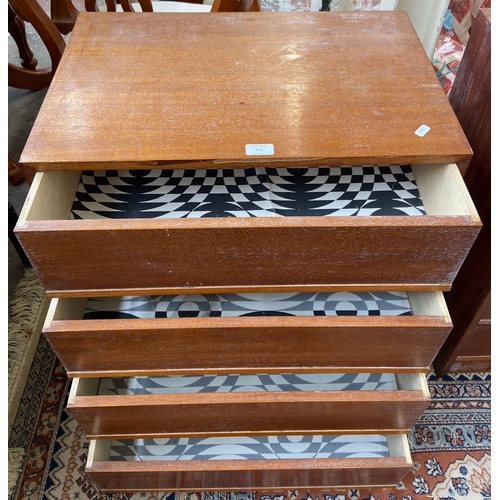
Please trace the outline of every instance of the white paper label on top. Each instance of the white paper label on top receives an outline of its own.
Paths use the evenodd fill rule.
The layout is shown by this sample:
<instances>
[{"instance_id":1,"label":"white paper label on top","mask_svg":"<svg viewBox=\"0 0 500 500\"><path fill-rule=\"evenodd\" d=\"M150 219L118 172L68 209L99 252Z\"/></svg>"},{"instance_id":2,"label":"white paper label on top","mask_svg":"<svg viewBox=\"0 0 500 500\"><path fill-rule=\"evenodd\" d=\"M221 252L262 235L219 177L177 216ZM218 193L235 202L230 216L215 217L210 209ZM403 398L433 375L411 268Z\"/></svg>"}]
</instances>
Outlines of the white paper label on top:
<instances>
[{"instance_id":1,"label":"white paper label on top","mask_svg":"<svg viewBox=\"0 0 500 500\"><path fill-rule=\"evenodd\" d=\"M272 144L246 144L246 155L273 155L274 153L274 145Z\"/></svg>"},{"instance_id":2,"label":"white paper label on top","mask_svg":"<svg viewBox=\"0 0 500 500\"><path fill-rule=\"evenodd\" d=\"M430 128L429 126L422 124L415 132L415 134L420 137L422 137L426 135L429 132Z\"/></svg>"}]
</instances>

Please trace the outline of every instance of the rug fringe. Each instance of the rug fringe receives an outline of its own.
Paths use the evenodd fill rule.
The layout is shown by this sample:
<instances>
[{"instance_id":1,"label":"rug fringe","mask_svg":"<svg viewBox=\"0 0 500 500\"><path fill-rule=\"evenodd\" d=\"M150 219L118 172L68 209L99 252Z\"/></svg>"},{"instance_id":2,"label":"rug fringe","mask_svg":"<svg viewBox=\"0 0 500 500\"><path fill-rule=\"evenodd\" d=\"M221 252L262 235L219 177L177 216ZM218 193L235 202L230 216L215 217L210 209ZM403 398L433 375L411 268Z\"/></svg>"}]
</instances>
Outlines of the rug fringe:
<instances>
[{"instance_id":1,"label":"rug fringe","mask_svg":"<svg viewBox=\"0 0 500 500\"><path fill-rule=\"evenodd\" d=\"M33 269L27 268L14 293L13 299L10 303L8 331L8 375L9 435L29 371L35 351L37 347L41 330L41 320L46 311L48 303L44 288L39 281ZM23 448L8 448L8 488L10 497L17 487L19 479L24 469L26 452Z\"/></svg>"},{"instance_id":2,"label":"rug fringe","mask_svg":"<svg viewBox=\"0 0 500 500\"><path fill-rule=\"evenodd\" d=\"M26 453L23 448L8 448L8 494L9 496L13 493L14 489L17 485L18 480L20 475L23 470L25 457Z\"/></svg>"},{"instance_id":3,"label":"rug fringe","mask_svg":"<svg viewBox=\"0 0 500 500\"><path fill-rule=\"evenodd\" d=\"M11 394L11 390L18 374L19 369L23 362L27 347L33 335L34 326L40 306L45 296L45 291L38 279L33 269L26 269L24 276L15 290L14 297L10 304L10 319L8 327L8 379L9 401Z\"/></svg>"}]
</instances>

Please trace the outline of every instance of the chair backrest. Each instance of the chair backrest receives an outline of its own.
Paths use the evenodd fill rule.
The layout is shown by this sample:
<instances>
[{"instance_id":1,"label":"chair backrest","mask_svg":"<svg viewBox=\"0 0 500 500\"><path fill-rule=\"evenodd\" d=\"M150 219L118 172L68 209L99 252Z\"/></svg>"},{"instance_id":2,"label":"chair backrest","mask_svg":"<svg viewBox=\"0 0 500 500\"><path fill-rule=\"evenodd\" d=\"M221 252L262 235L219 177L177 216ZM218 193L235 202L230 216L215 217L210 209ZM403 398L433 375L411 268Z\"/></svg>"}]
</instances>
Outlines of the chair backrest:
<instances>
[{"instance_id":1,"label":"chair backrest","mask_svg":"<svg viewBox=\"0 0 500 500\"><path fill-rule=\"evenodd\" d=\"M154 12L153 3L157 3L150 0L137 0L137 2L132 2L129 0L105 0L105 9L97 5L97 0L84 0L84 6L85 10L91 12L96 12L105 10L109 12L123 11L126 12L133 12L137 11L150 12ZM198 1L195 3L202 3L202 1ZM135 3L135 9L132 4ZM187 0L189 4L191 0Z\"/></svg>"},{"instance_id":2,"label":"chair backrest","mask_svg":"<svg viewBox=\"0 0 500 500\"><path fill-rule=\"evenodd\" d=\"M260 0L214 0L212 7L212 12L261 12L261 5Z\"/></svg>"},{"instance_id":3,"label":"chair backrest","mask_svg":"<svg viewBox=\"0 0 500 500\"><path fill-rule=\"evenodd\" d=\"M8 0L8 29L18 48L21 60L21 66L9 63L8 68L8 85L13 87L34 90L42 89L49 85L56 70L66 46L66 42L59 31L50 18L36 0ZM28 43L24 22L29 22L38 34L46 48L50 58L50 66L43 68L38 68L38 63Z\"/></svg>"},{"instance_id":4,"label":"chair backrest","mask_svg":"<svg viewBox=\"0 0 500 500\"><path fill-rule=\"evenodd\" d=\"M168 1L138 0L134 2L129 0L105 0L105 10L109 12L114 12L119 11L130 12L141 11L146 12L169 11L173 3L178 4L179 8L175 7L171 10L179 11L183 11L183 7L188 11L232 12L247 12L251 11L256 12L260 11L260 0L213 0L213 4L210 8L211 1L208 5L202 0L172 0ZM99 11L103 9L97 6L97 0L85 0L84 5L86 11ZM197 9L197 6L203 6L204 6Z\"/></svg>"},{"instance_id":5,"label":"chair backrest","mask_svg":"<svg viewBox=\"0 0 500 500\"><path fill-rule=\"evenodd\" d=\"M214 0L212 5L203 3L204 0L173 0L167 1L139 0L133 5L130 0L120 0L120 5L117 0L105 0L105 9L111 11L118 11L116 10L129 11L142 10L148 12L159 10L163 10L159 7L167 7L165 10L169 11L184 11L237 12L258 12L262 10L260 0ZM71 32L79 12L75 7L72 0L51 0L50 5L52 21L62 34L67 34ZM98 11L97 0L85 0L84 5L85 10L90 11Z\"/></svg>"}]
</instances>

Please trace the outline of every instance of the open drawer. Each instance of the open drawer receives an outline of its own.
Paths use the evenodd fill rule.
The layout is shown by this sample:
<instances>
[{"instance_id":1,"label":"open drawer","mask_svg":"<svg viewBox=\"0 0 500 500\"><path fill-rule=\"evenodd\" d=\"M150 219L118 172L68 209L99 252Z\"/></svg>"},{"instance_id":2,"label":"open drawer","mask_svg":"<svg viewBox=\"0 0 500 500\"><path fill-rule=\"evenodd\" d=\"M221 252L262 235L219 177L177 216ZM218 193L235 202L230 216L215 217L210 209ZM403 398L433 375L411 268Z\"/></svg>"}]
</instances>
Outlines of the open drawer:
<instances>
[{"instance_id":1,"label":"open drawer","mask_svg":"<svg viewBox=\"0 0 500 500\"><path fill-rule=\"evenodd\" d=\"M277 374L149 377L110 378L96 379L74 379L67 407L89 438L113 438L211 436L322 433L368 434L373 433L408 433L431 402L424 374L338 373Z\"/></svg>"},{"instance_id":2,"label":"open drawer","mask_svg":"<svg viewBox=\"0 0 500 500\"><path fill-rule=\"evenodd\" d=\"M232 294L110 297L83 299L68 298L52 299L43 331L70 377L91 377L233 373L266 373L328 371L422 372L427 370L451 330L452 324L441 292L303 292L294 293Z\"/></svg>"},{"instance_id":3,"label":"open drawer","mask_svg":"<svg viewBox=\"0 0 500 500\"><path fill-rule=\"evenodd\" d=\"M175 293L206 293L327 290L334 286L349 290L448 290L482 225L456 165L437 165L241 169L71 172L55 171L37 172L16 228L17 236L49 296L133 295Z\"/></svg>"},{"instance_id":4,"label":"open drawer","mask_svg":"<svg viewBox=\"0 0 500 500\"><path fill-rule=\"evenodd\" d=\"M133 492L186 490L195 491L280 489L377 486L395 486L411 468L412 463L406 435L338 436L321 436L272 436L235 438L183 439L148 441L143 440L119 442L105 441L91 441L86 469L86 473L106 492Z\"/></svg>"}]
</instances>

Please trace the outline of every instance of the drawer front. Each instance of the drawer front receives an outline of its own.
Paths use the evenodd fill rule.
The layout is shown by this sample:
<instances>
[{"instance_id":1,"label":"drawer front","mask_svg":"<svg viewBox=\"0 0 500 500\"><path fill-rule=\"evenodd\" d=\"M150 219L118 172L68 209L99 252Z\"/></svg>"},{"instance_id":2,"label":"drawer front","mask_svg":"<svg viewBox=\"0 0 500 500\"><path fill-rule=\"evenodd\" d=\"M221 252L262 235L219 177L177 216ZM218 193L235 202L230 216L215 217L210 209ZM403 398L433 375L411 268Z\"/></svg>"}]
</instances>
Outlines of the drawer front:
<instances>
[{"instance_id":1,"label":"drawer front","mask_svg":"<svg viewBox=\"0 0 500 500\"><path fill-rule=\"evenodd\" d=\"M203 223L194 228L191 220L184 223L156 221L147 228L135 221L121 223L120 230L117 224L102 224L61 222L56 224L34 223L18 234L19 238L48 293L53 297L85 291L84 294L169 292L176 290L210 292L215 290L234 291L273 289L280 290L303 289L305 285L317 290L334 285L344 285L348 290L375 284L384 289L429 289L448 290L477 233L475 227L469 227L466 219L445 218L440 226L431 226L432 222L422 218L409 227L398 221L376 219L362 225L331 220L318 227L315 222L294 220L294 227L276 227L275 221L252 221L239 224L248 227L230 227L227 221ZM134 254L133 263L128 260Z\"/></svg>"},{"instance_id":2,"label":"drawer front","mask_svg":"<svg viewBox=\"0 0 500 500\"><path fill-rule=\"evenodd\" d=\"M328 307L346 307L351 314L353 308L365 309L371 307L374 314L383 314L378 310L382 307L357 300L348 301L348 297L361 298L363 294L324 294L324 301L317 300L320 315L303 316L279 315L224 317L153 317L159 310L168 316L168 310L175 300L170 300L163 306L160 298L146 301L145 309L157 308L152 317L131 317L139 307L127 308L118 315L111 310L120 307L121 301L103 300L99 307L111 315L116 315L114 319L82 319L88 304L86 299L52 299L43 332L71 377L83 377L186 374L195 373L234 373L336 371L426 371L445 340L452 326L442 294L438 292L415 292L408 294L408 308L413 315L378 316L326 315ZM205 302L198 302L202 314L210 314L203 310ZM259 297L276 297L280 294L260 294ZM402 301L400 292L395 298L391 303ZM293 305L296 295L286 295ZM290 315L293 306L283 308ZM261 309L267 304L256 301ZM368 294L372 297L383 297L381 294ZM241 300L254 296L247 293ZM192 296L184 296L184 304Z\"/></svg>"},{"instance_id":3,"label":"drawer front","mask_svg":"<svg viewBox=\"0 0 500 500\"><path fill-rule=\"evenodd\" d=\"M50 296L99 295L187 292L294 290L303 289L321 290L333 285L353 290L376 286L388 290L448 290L482 225L455 165L414 165L413 171L426 215L415 216L395 215L353 216L231 217L68 220L79 179L79 172L38 172L25 208L21 214L16 230L19 239Z\"/></svg>"},{"instance_id":4,"label":"drawer front","mask_svg":"<svg viewBox=\"0 0 500 500\"><path fill-rule=\"evenodd\" d=\"M67 407L89 438L126 438L174 436L227 436L261 434L362 433L360 434L408 432L429 404L430 400L424 374L345 374L262 374L258 376L243 375L192 377L153 377L102 379L75 379Z\"/></svg>"},{"instance_id":5,"label":"drawer front","mask_svg":"<svg viewBox=\"0 0 500 500\"><path fill-rule=\"evenodd\" d=\"M110 441L91 441L86 472L105 492L170 491L253 490L279 488L312 488L378 486L395 486L410 469L412 464L405 435L386 436L389 451L385 457L378 457L373 453L368 453L360 458L353 457L339 458L311 458L305 454L303 458L298 454L299 458L281 459L181 460L111 461L110 456L112 447Z\"/></svg>"}]
</instances>

